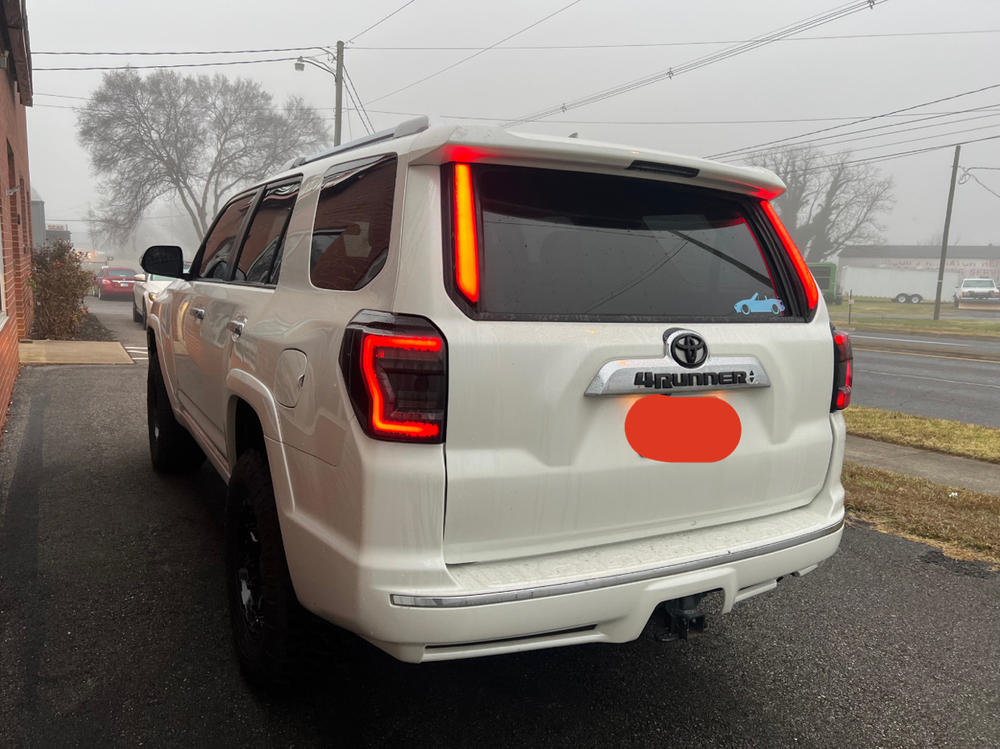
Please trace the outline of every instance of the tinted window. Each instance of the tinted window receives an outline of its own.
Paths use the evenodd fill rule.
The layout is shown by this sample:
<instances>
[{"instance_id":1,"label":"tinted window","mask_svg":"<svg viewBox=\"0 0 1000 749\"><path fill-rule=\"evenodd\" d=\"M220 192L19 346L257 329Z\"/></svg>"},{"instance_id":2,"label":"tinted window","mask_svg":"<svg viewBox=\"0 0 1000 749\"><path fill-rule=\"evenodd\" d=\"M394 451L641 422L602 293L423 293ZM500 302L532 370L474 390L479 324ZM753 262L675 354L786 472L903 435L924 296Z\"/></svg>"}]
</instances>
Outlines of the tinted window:
<instances>
[{"instance_id":1,"label":"tinted window","mask_svg":"<svg viewBox=\"0 0 1000 749\"><path fill-rule=\"evenodd\" d=\"M268 188L258 206L246 235L237 265L235 280L264 284L273 283L277 276L273 271L277 268L283 244L284 235L296 198L299 185L299 183Z\"/></svg>"},{"instance_id":2,"label":"tinted window","mask_svg":"<svg viewBox=\"0 0 1000 749\"><path fill-rule=\"evenodd\" d=\"M747 219L745 205L718 192L644 179L522 168L485 166L475 169L476 191L481 208L481 312L512 316L560 315L569 319L673 319L680 318L769 320L789 314L775 289L768 266Z\"/></svg>"},{"instance_id":3,"label":"tinted window","mask_svg":"<svg viewBox=\"0 0 1000 749\"><path fill-rule=\"evenodd\" d=\"M131 269L125 269L117 268L115 269L108 269L106 275L113 278L127 278L131 279L137 272Z\"/></svg>"},{"instance_id":4,"label":"tinted window","mask_svg":"<svg viewBox=\"0 0 1000 749\"><path fill-rule=\"evenodd\" d=\"M235 250L234 246L245 216L250 206L253 194L238 197L224 209L206 238L198 276L202 278L228 279L232 257Z\"/></svg>"},{"instance_id":5,"label":"tinted window","mask_svg":"<svg viewBox=\"0 0 1000 749\"><path fill-rule=\"evenodd\" d=\"M384 265L390 237L396 167L396 157L391 156L357 163L348 169L341 168L328 174L319 198L311 244L311 281L318 287L341 290L356 290L368 283Z\"/></svg>"}]
</instances>

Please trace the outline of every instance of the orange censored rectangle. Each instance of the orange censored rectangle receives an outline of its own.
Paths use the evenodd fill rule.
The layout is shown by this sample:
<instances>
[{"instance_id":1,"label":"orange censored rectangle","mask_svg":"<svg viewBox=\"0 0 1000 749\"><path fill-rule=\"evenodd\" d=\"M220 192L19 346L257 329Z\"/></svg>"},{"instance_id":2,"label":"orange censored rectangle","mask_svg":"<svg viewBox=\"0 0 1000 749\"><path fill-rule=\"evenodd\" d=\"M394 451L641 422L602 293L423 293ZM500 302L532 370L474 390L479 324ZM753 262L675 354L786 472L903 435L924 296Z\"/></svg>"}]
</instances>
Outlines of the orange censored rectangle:
<instances>
[{"instance_id":1,"label":"orange censored rectangle","mask_svg":"<svg viewBox=\"0 0 1000 749\"><path fill-rule=\"evenodd\" d=\"M665 395L648 395L636 401L627 413L625 421L625 433L630 446L640 455L646 458L663 462L716 462L725 458L735 450L741 438L742 426L738 415L730 404L718 397L673 397Z\"/></svg>"}]
</instances>

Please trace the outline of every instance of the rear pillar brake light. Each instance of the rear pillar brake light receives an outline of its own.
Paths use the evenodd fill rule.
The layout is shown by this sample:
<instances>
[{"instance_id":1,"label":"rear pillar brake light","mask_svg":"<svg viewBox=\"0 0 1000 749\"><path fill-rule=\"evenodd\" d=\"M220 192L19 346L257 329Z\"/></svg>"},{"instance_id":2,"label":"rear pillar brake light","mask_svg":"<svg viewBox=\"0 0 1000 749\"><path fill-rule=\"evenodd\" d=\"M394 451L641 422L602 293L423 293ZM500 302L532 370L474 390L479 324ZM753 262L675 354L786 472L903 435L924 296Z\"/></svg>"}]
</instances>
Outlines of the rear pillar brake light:
<instances>
[{"instance_id":1,"label":"rear pillar brake light","mask_svg":"<svg viewBox=\"0 0 1000 749\"><path fill-rule=\"evenodd\" d=\"M831 404L831 411L842 410L850 405L852 392L853 378L853 353L848 334L834 330L833 334L834 350L834 370L833 393Z\"/></svg>"},{"instance_id":2,"label":"rear pillar brake light","mask_svg":"<svg viewBox=\"0 0 1000 749\"><path fill-rule=\"evenodd\" d=\"M790 235L770 203L762 200L761 207L778 235L786 252L791 260L805 292L808 309L811 313L818 305L819 291L816 283L803 258Z\"/></svg>"},{"instance_id":3,"label":"rear pillar brake light","mask_svg":"<svg viewBox=\"0 0 1000 749\"><path fill-rule=\"evenodd\" d=\"M443 337L426 319L409 316L362 312L346 329L341 354L341 365L354 410L364 431L375 439L415 442L442 442L444 434L447 382L445 345Z\"/></svg>"},{"instance_id":4,"label":"rear pillar brake light","mask_svg":"<svg viewBox=\"0 0 1000 749\"><path fill-rule=\"evenodd\" d=\"M479 269L475 203L470 165L466 164L454 164L453 192L454 196L453 220L456 284L461 293L472 303L477 302L479 297Z\"/></svg>"}]
</instances>

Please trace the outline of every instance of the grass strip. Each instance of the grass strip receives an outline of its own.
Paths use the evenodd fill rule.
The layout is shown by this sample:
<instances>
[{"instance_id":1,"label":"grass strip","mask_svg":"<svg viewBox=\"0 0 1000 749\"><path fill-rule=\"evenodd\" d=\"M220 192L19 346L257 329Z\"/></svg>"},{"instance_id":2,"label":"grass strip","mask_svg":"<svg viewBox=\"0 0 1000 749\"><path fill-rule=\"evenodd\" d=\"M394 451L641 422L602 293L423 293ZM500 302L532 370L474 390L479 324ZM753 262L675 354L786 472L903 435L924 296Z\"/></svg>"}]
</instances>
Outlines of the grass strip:
<instances>
[{"instance_id":1,"label":"grass strip","mask_svg":"<svg viewBox=\"0 0 1000 749\"><path fill-rule=\"evenodd\" d=\"M845 462L842 479L846 492L846 505L852 517L872 525L879 530L928 544L957 559L983 561L1000 566L1000 497L944 486L925 480Z\"/></svg>"},{"instance_id":2,"label":"grass strip","mask_svg":"<svg viewBox=\"0 0 1000 749\"><path fill-rule=\"evenodd\" d=\"M933 320L933 302L925 302L918 304L898 304L883 300L856 298L851 311L851 325L868 330L946 335L969 335L989 337L1000 336L1000 305L996 305L996 310L991 317L983 319L965 319L959 316L965 312L953 309L950 298L947 304L942 304L940 320ZM835 324L847 328L848 306L846 299L842 305L828 304L828 310Z\"/></svg>"},{"instance_id":3,"label":"grass strip","mask_svg":"<svg viewBox=\"0 0 1000 749\"><path fill-rule=\"evenodd\" d=\"M835 326L843 328L852 327L868 331L912 333L938 335L966 335L984 337L1000 336L1000 322L988 320L943 320L935 321L927 319L854 317L849 326L847 315L832 317Z\"/></svg>"},{"instance_id":4,"label":"grass strip","mask_svg":"<svg viewBox=\"0 0 1000 749\"><path fill-rule=\"evenodd\" d=\"M987 427L942 419L924 417L879 409L852 406L844 411L848 433L890 443L913 447L1000 464L1000 430Z\"/></svg>"}]
</instances>

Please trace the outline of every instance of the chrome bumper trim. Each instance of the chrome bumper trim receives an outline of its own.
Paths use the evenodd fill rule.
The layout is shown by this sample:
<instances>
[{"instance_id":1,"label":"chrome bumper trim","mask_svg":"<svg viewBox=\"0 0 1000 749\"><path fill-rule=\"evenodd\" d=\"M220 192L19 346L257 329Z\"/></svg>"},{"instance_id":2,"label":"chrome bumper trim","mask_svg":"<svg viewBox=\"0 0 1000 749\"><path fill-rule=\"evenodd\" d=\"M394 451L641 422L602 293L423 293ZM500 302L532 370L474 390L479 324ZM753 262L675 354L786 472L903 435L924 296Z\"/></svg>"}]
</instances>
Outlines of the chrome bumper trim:
<instances>
[{"instance_id":1,"label":"chrome bumper trim","mask_svg":"<svg viewBox=\"0 0 1000 749\"><path fill-rule=\"evenodd\" d=\"M726 553L668 565L603 577L510 590L459 595L428 596L424 595L390 594L390 600L393 605L408 607L431 608L459 608L522 601L581 592L638 582L694 571L781 551L828 536L839 531L844 525L843 518L836 523L803 535L750 548L734 553Z\"/></svg>"}]
</instances>

